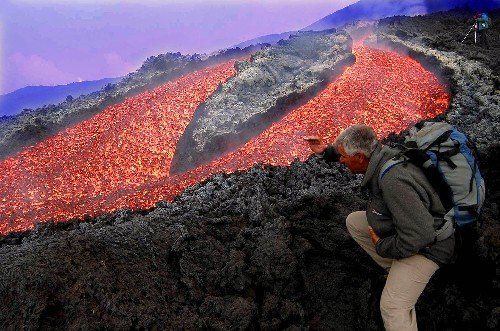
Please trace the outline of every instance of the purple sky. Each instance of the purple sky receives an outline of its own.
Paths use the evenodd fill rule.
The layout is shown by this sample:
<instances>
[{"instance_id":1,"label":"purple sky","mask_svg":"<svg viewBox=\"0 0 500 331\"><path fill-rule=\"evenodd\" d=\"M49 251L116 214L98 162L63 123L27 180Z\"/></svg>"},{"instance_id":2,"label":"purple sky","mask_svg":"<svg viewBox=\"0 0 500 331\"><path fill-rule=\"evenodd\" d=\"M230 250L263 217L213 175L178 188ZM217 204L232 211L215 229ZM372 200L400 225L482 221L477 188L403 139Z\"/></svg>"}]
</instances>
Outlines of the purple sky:
<instances>
[{"instance_id":1,"label":"purple sky","mask_svg":"<svg viewBox=\"0 0 500 331\"><path fill-rule=\"evenodd\" d=\"M82 80L91 80L120 76L137 69L148 56L167 52L196 53L209 53L262 35L300 29L325 16L356 1L352 0L217 0L120 0L0 0L0 95L28 85L56 85Z\"/></svg>"}]
</instances>

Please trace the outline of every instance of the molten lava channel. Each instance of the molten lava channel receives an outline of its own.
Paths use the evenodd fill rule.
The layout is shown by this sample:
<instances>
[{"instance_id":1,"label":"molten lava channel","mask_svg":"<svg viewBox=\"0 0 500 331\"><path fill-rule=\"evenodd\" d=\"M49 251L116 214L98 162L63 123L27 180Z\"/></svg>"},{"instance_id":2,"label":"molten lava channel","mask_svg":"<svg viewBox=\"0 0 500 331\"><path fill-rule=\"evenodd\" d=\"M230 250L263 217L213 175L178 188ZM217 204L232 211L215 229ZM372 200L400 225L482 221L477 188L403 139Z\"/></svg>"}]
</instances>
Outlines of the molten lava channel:
<instances>
[{"instance_id":1,"label":"molten lava channel","mask_svg":"<svg viewBox=\"0 0 500 331\"><path fill-rule=\"evenodd\" d=\"M50 220L58 221L97 215L123 208L136 209L152 208L158 201L170 201L187 187L203 180L215 172L230 172L247 169L256 163L265 163L275 165L288 165L295 159L305 160L311 153L301 138L306 135L320 135L330 142L345 128L356 123L364 123L373 127L380 138L391 132L398 132L421 119L434 117L446 111L449 104L449 96L436 77L411 58L393 52L378 50L357 44L353 49L357 61L308 103L293 110L289 114L238 149L210 163L178 175L169 176L170 165L177 142L191 119L197 106L213 93L218 85L235 74L233 61L195 72L107 108L99 114L0 163L0 234L30 229L38 222Z\"/></svg>"}]
</instances>

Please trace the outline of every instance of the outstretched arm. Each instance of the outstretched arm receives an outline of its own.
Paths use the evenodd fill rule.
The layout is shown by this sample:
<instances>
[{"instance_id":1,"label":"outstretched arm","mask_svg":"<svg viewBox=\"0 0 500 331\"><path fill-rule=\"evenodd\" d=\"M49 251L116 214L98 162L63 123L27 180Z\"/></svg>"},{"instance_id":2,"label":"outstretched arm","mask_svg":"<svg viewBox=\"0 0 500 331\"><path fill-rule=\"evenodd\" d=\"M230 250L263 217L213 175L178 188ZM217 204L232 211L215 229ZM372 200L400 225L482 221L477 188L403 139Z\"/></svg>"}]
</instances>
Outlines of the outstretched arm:
<instances>
[{"instance_id":1,"label":"outstretched arm","mask_svg":"<svg viewBox=\"0 0 500 331\"><path fill-rule=\"evenodd\" d=\"M327 146L320 137L316 136L305 136L307 137L303 137L303 138L308 144L310 148L314 153L318 154L322 154L325 150Z\"/></svg>"},{"instance_id":2,"label":"outstretched arm","mask_svg":"<svg viewBox=\"0 0 500 331\"><path fill-rule=\"evenodd\" d=\"M317 136L308 136L303 138L309 145L309 146L314 153L322 155L324 159L328 162L337 162L340 158L339 154L334 146L325 144L321 138Z\"/></svg>"}]
</instances>

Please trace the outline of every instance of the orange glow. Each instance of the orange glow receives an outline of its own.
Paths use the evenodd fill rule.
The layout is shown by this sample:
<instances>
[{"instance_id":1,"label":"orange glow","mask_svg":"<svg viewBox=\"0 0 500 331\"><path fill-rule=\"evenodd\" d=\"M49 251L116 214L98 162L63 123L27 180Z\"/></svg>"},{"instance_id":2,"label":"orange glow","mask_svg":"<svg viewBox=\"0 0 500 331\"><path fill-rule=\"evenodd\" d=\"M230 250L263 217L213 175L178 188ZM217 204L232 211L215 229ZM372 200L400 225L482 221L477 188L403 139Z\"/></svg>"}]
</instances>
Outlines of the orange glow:
<instances>
[{"instance_id":1,"label":"orange glow","mask_svg":"<svg viewBox=\"0 0 500 331\"><path fill-rule=\"evenodd\" d=\"M295 109L240 148L212 162L182 174L169 176L170 165L177 142L191 119L197 106L216 90L217 85L234 75L234 61L196 72L110 107L89 119L0 163L0 234L32 228L35 223L52 219L56 221L93 216L123 208L140 209L153 207L158 201L170 201L187 187L207 178L215 172L230 172L247 169L256 163L265 163L275 165L288 165L296 158L304 161L311 153L301 138L306 135L320 135L330 142L345 128L356 123L371 125L381 138L393 131L398 132L421 119L434 117L448 109L449 95L433 74L424 70L418 62L392 52L377 50L356 44L354 51L358 61L308 103Z\"/></svg>"}]
</instances>

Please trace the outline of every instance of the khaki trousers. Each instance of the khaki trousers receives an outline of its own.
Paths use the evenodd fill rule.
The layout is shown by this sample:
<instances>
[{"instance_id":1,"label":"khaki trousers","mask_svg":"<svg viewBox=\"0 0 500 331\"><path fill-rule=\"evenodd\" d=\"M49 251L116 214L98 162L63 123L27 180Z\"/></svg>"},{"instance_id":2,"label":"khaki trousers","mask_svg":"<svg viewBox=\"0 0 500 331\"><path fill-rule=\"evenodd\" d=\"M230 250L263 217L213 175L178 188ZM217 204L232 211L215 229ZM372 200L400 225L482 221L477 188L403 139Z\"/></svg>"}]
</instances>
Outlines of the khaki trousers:
<instances>
[{"instance_id":1,"label":"khaki trousers","mask_svg":"<svg viewBox=\"0 0 500 331\"><path fill-rule=\"evenodd\" d=\"M368 223L365 211L357 211L349 215L346 220L347 229L353 238L373 259L378 264L389 272L385 286L383 290L380 302L380 308L385 328L390 331L395 330L401 331L406 330L418 330L416 317L415 306L418 299L431 277L439 267L436 263L419 254L410 257L397 260L393 259L383 258L376 253L375 246L372 242L368 230Z\"/></svg>"}]
</instances>

